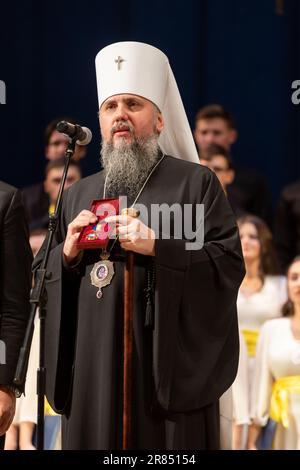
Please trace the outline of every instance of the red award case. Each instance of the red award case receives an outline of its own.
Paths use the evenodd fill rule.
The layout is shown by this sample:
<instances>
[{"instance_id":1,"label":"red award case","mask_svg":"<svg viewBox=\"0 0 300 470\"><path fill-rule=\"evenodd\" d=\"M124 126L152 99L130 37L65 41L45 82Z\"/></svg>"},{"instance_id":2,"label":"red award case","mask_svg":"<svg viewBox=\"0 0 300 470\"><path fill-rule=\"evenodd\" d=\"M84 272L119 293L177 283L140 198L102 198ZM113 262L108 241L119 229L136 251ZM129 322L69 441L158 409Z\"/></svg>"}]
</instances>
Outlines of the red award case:
<instances>
[{"instance_id":1,"label":"red award case","mask_svg":"<svg viewBox=\"0 0 300 470\"><path fill-rule=\"evenodd\" d=\"M97 217L98 221L83 228L81 232L76 246L81 249L106 249L110 236L115 228L115 224L110 224L102 221L107 217L118 215L119 213L119 199L103 199L99 200L93 200L90 209Z\"/></svg>"}]
</instances>

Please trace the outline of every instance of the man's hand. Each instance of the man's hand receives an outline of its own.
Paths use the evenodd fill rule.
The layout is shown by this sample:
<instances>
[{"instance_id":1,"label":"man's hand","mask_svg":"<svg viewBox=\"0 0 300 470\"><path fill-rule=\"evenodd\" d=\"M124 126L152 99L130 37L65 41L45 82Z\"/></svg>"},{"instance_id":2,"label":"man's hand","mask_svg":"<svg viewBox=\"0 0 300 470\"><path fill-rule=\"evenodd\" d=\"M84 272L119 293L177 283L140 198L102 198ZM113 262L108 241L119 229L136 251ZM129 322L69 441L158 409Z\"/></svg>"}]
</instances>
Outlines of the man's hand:
<instances>
[{"instance_id":1,"label":"man's hand","mask_svg":"<svg viewBox=\"0 0 300 470\"><path fill-rule=\"evenodd\" d=\"M12 422L15 412L16 399L13 392L0 386L0 436L6 433Z\"/></svg>"},{"instance_id":2,"label":"man's hand","mask_svg":"<svg viewBox=\"0 0 300 470\"><path fill-rule=\"evenodd\" d=\"M77 243L81 230L85 227L92 223L96 223L98 219L97 219L96 215L91 212L92 211L84 210L79 213L79 214L68 226L67 234L63 249L63 255L66 263L70 265L74 263L79 254L81 250L77 249Z\"/></svg>"},{"instance_id":3,"label":"man's hand","mask_svg":"<svg viewBox=\"0 0 300 470\"><path fill-rule=\"evenodd\" d=\"M137 218L132 217L128 215L120 215L116 216L105 217L105 222L116 224L116 232L119 236L119 240L122 248L125 250L132 251L144 255L151 256L155 256L155 232L143 223Z\"/></svg>"}]
</instances>

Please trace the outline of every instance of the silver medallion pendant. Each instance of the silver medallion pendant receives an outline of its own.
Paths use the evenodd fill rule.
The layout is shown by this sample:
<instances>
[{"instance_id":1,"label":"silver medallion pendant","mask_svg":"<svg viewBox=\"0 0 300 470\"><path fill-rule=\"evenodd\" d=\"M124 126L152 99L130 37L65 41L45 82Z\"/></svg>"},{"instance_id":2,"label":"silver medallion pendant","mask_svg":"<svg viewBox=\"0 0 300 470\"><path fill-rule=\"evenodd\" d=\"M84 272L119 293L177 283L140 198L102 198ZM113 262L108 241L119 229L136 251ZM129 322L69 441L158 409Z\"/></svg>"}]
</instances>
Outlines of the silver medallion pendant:
<instances>
[{"instance_id":1,"label":"silver medallion pendant","mask_svg":"<svg viewBox=\"0 0 300 470\"><path fill-rule=\"evenodd\" d=\"M103 259L95 264L90 274L91 278L91 284L99 288L95 296L100 300L102 296L102 288L110 284L113 277L115 273L114 268L113 262L112 262L107 259Z\"/></svg>"}]
</instances>

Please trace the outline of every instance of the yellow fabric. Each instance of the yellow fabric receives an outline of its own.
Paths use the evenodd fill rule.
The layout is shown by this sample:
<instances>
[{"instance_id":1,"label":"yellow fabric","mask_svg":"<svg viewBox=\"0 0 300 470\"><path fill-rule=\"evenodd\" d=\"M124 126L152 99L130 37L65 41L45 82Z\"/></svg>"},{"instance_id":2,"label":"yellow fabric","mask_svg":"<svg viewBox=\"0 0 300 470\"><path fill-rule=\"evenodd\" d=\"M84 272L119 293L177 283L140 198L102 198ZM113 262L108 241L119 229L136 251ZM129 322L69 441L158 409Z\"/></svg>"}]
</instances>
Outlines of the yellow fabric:
<instances>
[{"instance_id":1,"label":"yellow fabric","mask_svg":"<svg viewBox=\"0 0 300 470\"><path fill-rule=\"evenodd\" d=\"M277 422L281 422L284 427L288 429L289 423L288 415L289 399L289 393L300 393L300 375L295 376L288 376L280 378L274 382L272 392L270 410L270 416L273 420Z\"/></svg>"},{"instance_id":2,"label":"yellow fabric","mask_svg":"<svg viewBox=\"0 0 300 470\"><path fill-rule=\"evenodd\" d=\"M256 346L258 338L259 332L258 330L253 330L243 329L242 332L243 335L246 343L248 355L250 357L255 357L256 353Z\"/></svg>"},{"instance_id":3,"label":"yellow fabric","mask_svg":"<svg viewBox=\"0 0 300 470\"><path fill-rule=\"evenodd\" d=\"M55 204L50 204L49 209L48 211L50 215L53 215L55 211Z\"/></svg>"},{"instance_id":4,"label":"yellow fabric","mask_svg":"<svg viewBox=\"0 0 300 470\"><path fill-rule=\"evenodd\" d=\"M47 416L58 416L51 407L49 403L45 397L45 410L44 414Z\"/></svg>"}]
</instances>

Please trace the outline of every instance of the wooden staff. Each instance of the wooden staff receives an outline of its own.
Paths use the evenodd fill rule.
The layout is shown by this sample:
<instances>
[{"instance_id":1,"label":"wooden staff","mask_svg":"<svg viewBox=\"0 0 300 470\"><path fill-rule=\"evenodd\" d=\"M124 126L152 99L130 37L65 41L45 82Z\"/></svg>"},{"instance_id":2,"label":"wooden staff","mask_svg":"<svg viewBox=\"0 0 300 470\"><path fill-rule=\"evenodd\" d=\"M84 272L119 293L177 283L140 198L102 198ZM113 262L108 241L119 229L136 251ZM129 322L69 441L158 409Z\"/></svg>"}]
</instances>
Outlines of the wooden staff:
<instances>
[{"instance_id":1,"label":"wooden staff","mask_svg":"<svg viewBox=\"0 0 300 470\"><path fill-rule=\"evenodd\" d=\"M122 447L125 451L131 449L132 445L132 365L133 343L133 300L134 278L134 252L127 252L124 277L124 330L123 334L124 356L123 379L123 426ZM138 217L140 212L132 208L128 208L123 210L122 211L122 215L129 215L133 217Z\"/></svg>"}]
</instances>

